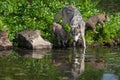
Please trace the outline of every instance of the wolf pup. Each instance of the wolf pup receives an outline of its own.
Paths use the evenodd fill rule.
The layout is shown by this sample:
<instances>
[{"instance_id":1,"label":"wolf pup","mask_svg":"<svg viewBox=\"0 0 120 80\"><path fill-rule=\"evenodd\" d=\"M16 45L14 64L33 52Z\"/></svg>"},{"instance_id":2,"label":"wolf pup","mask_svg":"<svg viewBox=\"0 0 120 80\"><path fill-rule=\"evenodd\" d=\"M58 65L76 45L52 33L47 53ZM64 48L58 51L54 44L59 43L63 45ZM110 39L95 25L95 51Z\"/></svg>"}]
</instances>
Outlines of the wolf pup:
<instances>
[{"instance_id":1,"label":"wolf pup","mask_svg":"<svg viewBox=\"0 0 120 80\"><path fill-rule=\"evenodd\" d=\"M96 30L96 25L99 24L103 27L102 28L104 27L104 21L109 21L109 19L108 15L104 12L105 13L98 14L90 17L86 22L86 30L89 26L90 27L93 29L93 32L98 33Z\"/></svg>"},{"instance_id":2,"label":"wolf pup","mask_svg":"<svg viewBox=\"0 0 120 80\"><path fill-rule=\"evenodd\" d=\"M56 37L58 41L58 45L60 46L64 46L65 47L68 41L68 35L66 31L64 29L60 24L54 22L53 25L52 29L54 34Z\"/></svg>"},{"instance_id":3,"label":"wolf pup","mask_svg":"<svg viewBox=\"0 0 120 80\"><path fill-rule=\"evenodd\" d=\"M73 42L73 46L77 46L75 44L78 40L80 36L81 36L83 43L84 48L86 48L85 37L84 38L85 30L85 23L83 19L81 14L77 8L71 5L67 6L66 6L62 8L62 9L57 12L59 13L56 13L54 17L54 21L56 21L61 18L62 18L62 24L63 28L68 22L68 26L69 25L71 29L71 33L73 38L74 44ZM78 30L79 29L81 30Z\"/></svg>"}]
</instances>

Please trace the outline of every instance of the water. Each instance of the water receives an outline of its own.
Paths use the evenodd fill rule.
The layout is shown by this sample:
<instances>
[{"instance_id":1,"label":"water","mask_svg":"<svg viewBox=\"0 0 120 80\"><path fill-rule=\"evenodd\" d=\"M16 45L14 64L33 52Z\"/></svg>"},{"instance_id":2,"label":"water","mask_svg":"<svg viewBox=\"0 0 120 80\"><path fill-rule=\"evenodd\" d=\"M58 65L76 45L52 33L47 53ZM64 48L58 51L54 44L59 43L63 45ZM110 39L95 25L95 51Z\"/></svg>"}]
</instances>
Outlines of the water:
<instances>
[{"instance_id":1,"label":"water","mask_svg":"<svg viewBox=\"0 0 120 80\"><path fill-rule=\"evenodd\" d=\"M90 48L85 51L84 49L80 48L70 48L66 49L62 49L46 50L27 50L21 49L4 51L0 51L0 80L119 80L120 78L120 52L119 48L115 49L105 48Z\"/></svg>"}]
</instances>

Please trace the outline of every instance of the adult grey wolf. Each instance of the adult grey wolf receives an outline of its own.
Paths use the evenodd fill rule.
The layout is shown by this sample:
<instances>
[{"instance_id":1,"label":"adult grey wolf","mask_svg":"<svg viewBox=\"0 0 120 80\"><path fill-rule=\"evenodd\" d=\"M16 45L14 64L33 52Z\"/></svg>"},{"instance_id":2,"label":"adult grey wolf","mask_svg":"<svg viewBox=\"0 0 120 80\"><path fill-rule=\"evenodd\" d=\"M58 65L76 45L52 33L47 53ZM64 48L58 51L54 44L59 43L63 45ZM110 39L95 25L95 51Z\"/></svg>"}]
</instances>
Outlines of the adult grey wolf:
<instances>
[{"instance_id":1,"label":"adult grey wolf","mask_svg":"<svg viewBox=\"0 0 120 80\"><path fill-rule=\"evenodd\" d=\"M66 6L61 9L54 17L54 21L56 21L60 18L62 18L62 25L64 28L65 24L67 24L68 23L71 29L71 31L74 41L74 47L75 45L78 40L80 35L82 37L83 43L84 48L86 48L85 37L84 38L85 30L85 23L82 18L82 16L79 11L78 11L76 7L69 5L70 6Z\"/></svg>"},{"instance_id":2,"label":"adult grey wolf","mask_svg":"<svg viewBox=\"0 0 120 80\"><path fill-rule=\"evenodd\" d=\"M64 46L65 47L67 43L68 39L68 35L66 31L64 29L60 24L54 22L53 25L52 29L54 34L58 41L59 46ZM62 44L61 45L61 43L62 43Z\"/></svg>"},{"instance_id":3,"label":"adult grey wolf","mask_svg":"<svg viewBox=\"0 0 120 80\"><path fill-rule=\"evenodd\" d=\"M105 12L103 13L91 16L86 22L86 29L90 27L93 29L93 32L98 33L96 30L96 25L99 24L103 27L102 28L104 27L104 21L109 21L109 17L108 16Z\"/></svg>"}]
</instances>

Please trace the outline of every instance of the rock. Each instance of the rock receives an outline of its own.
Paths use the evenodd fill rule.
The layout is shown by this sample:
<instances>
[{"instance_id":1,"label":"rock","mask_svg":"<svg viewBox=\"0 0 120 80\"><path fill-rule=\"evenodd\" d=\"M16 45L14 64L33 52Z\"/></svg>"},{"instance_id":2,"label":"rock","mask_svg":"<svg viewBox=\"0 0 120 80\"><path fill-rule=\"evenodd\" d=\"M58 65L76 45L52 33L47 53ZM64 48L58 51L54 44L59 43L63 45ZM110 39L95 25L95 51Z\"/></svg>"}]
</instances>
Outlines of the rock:
<instances>
[{"instance_id":1,"label":"rock","mask_svg":"<svg viewBox=\"0 0 120 80\"><path fill-rule=\"evenodd\" d=\"M31 50L18 48L14 50L16 51L16 53L20 55L20 56L32 58L39 59L43 58L46 54L47 56L47 53L51 51L51 49L37 50Z\"/></svg>"},{"instance_id":2,"label":"rock","mask_svg":"<svg viewBox=\"0 0 120 80\"><path fill-rule=\"evenodd\" d=\"M7 50L12 48L12 43L9 41L8 36L8 31L3 31L5 32L0 32L0 50Z\"/></svg>"},{"instance_id":3,"label":"rock","mask_svg":"<svg viewBox=\"0 0 120 80\"><path fill-rule=\"evenodd\" d=\"M15 36L15 42L19 43L18 44L18 48L19 47L30 49L51 49L52 48L52 44L49 42L43 39L40 35L40 34L39 30L25 30L19 33Z\"/></svg>"},{"instance_id":4,"label":"rock","mask_svg":"<svg viewBox=\"0 0 120 80\"><path fill-rule=\"evenodd\" d=\"M8 50L4 50L0 51L0 57L6 57L10 55L12 51L12 49Z\"/></svg>"}]
</instances>

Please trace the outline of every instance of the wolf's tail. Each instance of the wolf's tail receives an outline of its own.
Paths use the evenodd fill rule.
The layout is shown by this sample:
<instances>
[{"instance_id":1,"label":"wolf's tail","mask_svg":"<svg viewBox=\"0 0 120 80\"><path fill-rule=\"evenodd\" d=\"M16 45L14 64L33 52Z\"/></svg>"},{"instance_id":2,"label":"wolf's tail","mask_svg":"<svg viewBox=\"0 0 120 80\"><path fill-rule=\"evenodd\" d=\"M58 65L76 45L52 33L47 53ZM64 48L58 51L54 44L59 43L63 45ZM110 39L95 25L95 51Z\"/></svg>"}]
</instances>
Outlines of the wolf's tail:
<instances>
[{"instance_id":1,"label":"wolf's tail","mask_svg":"<svg viewBox=\"0 0 120 80\"><path fill-rule=\"evenodd\" d=\"M63 14L63 9L59 10L55 15L54 18L54 22L58 22L56 21L60 18L62 18Z\"/></svg>"}]
</instances>

